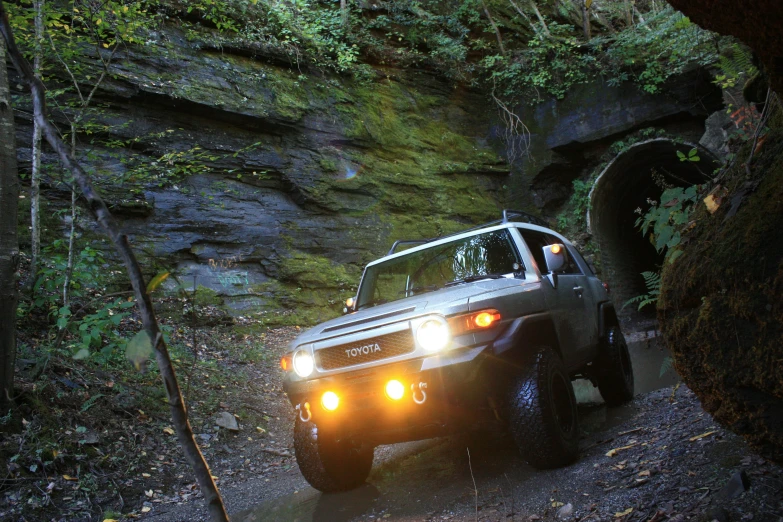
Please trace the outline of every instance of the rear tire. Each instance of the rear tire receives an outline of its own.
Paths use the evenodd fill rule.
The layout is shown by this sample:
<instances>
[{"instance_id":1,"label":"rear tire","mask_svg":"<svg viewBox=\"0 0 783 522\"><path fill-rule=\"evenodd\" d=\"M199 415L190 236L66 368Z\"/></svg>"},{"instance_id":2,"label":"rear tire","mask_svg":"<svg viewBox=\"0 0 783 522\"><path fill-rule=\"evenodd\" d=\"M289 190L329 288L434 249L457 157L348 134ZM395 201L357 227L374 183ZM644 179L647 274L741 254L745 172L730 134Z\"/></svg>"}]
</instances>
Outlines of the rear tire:
<instances>
[{"instance_id":1,"label":"rear tire","mask_svg":"<svg viewBox=\"0 0 783 522\"><path fill-rule=\"evenodd\" d=\"M357 488L364 483L369 475L372 466L374 451L372 447L355 447L347 441L338 441L321 431L313 421L303 422L298 416L295 421L294 434L294 446L297 463L303 476L312 487L326 493L345 491Z\"/></svg>"},{"instance_id":2,"label":"rear tire","mask_svg":"<svg viewBox=\"0 0 783 522\"><path fill-rule=\"evenodd\" d=\"M617 406L628 402L634 398L634 378L630 355L622 332L618 326L614 326L609 329L606 336L602 341L597 365L600 372L597 379L599 390L608 407Z\"/></svg>"},{"instance_id":3,"label":"rear tire","mask_svg":"<svg viewBox=\"0 0 783 522\"><path fill-rule=\"evenodd\" d=\"M533 352L524 366L523 372L512 385L509 404L509 419L512 434L517 446L525 459L533 466L540 469L547 469L561 467L571 463L578 457L578 447L579 433L576 401L570 379L559 356L550 347L540 347Z\"/></svg>"}]
</instances>

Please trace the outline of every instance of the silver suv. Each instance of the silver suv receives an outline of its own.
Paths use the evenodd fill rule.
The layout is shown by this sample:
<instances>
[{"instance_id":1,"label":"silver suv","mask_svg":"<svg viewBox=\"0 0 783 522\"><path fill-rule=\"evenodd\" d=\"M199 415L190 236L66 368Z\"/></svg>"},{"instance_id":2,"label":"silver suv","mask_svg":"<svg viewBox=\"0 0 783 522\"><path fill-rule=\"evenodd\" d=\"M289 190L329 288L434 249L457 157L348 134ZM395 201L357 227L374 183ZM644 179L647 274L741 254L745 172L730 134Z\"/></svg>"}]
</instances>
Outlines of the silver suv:
<instances>
[{"instance_id":1,"label":"silver suv","mask_svg":"<svg viewBox=\"0 0 783 522\"><path fill-rule=\"evenodd\" d=\"M617 405L633 398L633 374L629 353L606 287L594 274L577 249L563 236L543 226L537 218L518 211L503 210L503 219L443 238L396 242L387 256L367 264L356 297L347 301L344 316L321 324L299 335L280 363L285 372L284 387L297 413L294 430L295 453L301 472L312 486L324 492L347 490L362 485L371 470L374 446L439 436L499 423L509 429L526 461L539 468L560 467L575 460L578 453L578 415L571 380L585 377L598 387L608 405ZM403 243L417 245L397 253Z\"/></svg>"}]
</instances>

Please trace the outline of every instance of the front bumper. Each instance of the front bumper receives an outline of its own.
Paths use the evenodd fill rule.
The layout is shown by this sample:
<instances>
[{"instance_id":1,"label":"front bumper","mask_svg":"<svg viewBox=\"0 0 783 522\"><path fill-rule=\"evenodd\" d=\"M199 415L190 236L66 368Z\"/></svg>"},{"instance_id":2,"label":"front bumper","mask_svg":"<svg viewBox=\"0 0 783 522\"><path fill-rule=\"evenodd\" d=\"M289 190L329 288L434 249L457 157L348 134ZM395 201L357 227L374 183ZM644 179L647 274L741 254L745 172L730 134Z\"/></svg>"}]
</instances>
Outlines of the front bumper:
<instances>
[{"instance_id":1,"label":"front bumper","mask_svg":"<svg viewBox=\"0 0 783 522\"><path fill-rule=\"evenodd\" d=\"M496 419L497 412L493 411L487 398L502 388L507 355L523 345L524 323L539 318L535 315L506 320L498 330L483 332L472 337L475 344L424 357L417 357L393 363L379 364L307 380L296 378L290 372L284 381L284 388L293 406L303 409L307 402L312 420L322 429L328 430L338 437L371 444L384 444L428 438L466 428L483 421ZM394 401L385 395L385 384L392 379L400 380L404 385L406 392L402 399ZM321 404L321 397L327 390L338 394L341 402L335 411L327 411ZM421 391L420 382L425 385L426 401Z\"/></svg>"},{"instance_id":2,"label":"front bumper","mask_svg":"<svg viewBox=\"0 0 783 522\"><path fill-rule=\"evenodd\" d=\"M339 438L349 438L357 441L382 444L433 437L458 425L475 421L476 409L470 406L483 361L482 354L487 351L488 345L481 345L422 358L404 361L313 380L296 382L286 381L284 387L292 404L303 408L305 403L309 403L312 420L321 428L329 431ZM393 400L386 395L385 386L393 378L403 383L406 392L400 400ZM327 390L338 394L341 402L336 410L328 411L321 404L321 397Z\"/></svg>"}]
</instances>

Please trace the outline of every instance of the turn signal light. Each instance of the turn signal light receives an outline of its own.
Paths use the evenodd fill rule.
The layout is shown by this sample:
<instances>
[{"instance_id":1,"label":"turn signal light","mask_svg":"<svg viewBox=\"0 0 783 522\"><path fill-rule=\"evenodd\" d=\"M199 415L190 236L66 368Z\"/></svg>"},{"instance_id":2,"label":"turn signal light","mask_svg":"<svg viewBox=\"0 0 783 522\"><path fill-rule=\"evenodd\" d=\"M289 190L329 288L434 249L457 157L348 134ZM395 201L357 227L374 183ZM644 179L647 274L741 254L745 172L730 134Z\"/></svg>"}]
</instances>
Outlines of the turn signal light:
<instances>
[{"instance_id":1,"label":"turn signal light","mask_svg":"<svg viewBox=\"0 0 783 522\"><path fill-rule=\"evenodd\" d=\"M500 320L500 314L494 311L494 313L488 312L482 312L474 316L473 317L473 322L477 327L482 328L487 328L491 326L495 322Z\"/></svg>"},{"instance_id":2,"label":"turn signal light","mask_svg":"<svg viewBox=\"0 0 783 522\"><path fill-rule=\"evenodd\" d=\"M554 244L549 248L551 248L551 252L554 254L558 254L561 252L561 248L560 244Z\"/></svg>"},{"instance_id":3,"label":"turn signal light","mask_svg":"<svg viewBox=\"0 0 783 522\"><path fill-rule=\"evenodd\" d=\"M339 405L339 398L335 392L328 391L323 394L321 401L322 405L325 409L329 411L333 411L337 409Z\"/></svg>"},{"instance_id":4,"label":"turn signal light","mask_svg":"<svg viewBox=\"0 0 783 522\"><path fill-rule=\"evenodd\" d=\"M282 357L280 363L280 367L285 371L289 371L292 367L292 359L290 355L285 355L287 356Z\"/></svg>"},{"instance_id":5,"label":"turn signal light","mask_svg":"<svg viewBox=\"0 0 783 522\"><path fill-rule=\"evenodd\" d=\"M481 330L489 328L497 324L501 319L501 315L495 308L453 317L448 319L449 325L452 330L453 335L455 336L477 330Z\"/></svg>"},{"instance_id":6,"label":"turn signal light","mask_svg":"<svg viewBox=\"0 0 783 522\"><path fill-rule=\"evenodd\" d=\"M400 400L404 396L405 388L403 384L397 380L390 380L386 385L385 391L388 397L393 400Z\"/></svg>"}]
</instances>

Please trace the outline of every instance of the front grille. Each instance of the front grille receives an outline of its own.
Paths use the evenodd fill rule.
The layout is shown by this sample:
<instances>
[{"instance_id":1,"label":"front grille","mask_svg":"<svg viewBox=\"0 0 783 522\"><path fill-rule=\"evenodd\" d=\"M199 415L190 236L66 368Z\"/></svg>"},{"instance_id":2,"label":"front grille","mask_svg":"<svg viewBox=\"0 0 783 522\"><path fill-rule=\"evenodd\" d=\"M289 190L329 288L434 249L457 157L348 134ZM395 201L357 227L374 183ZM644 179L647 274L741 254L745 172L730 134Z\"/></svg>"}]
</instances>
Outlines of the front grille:
<instances>
[{"instance_id":1,"label":"front grille","mask_svg":"<svg viewBox=\"0 0 783 522\"><path fill-rule=\"evenodd\" d=\"M397 356L413 352L415 347L410 329L370 338L359 341L316 350L316 359L320 367L324 370L331 370L365 363Z\"/></svg>"}]
</instances>

